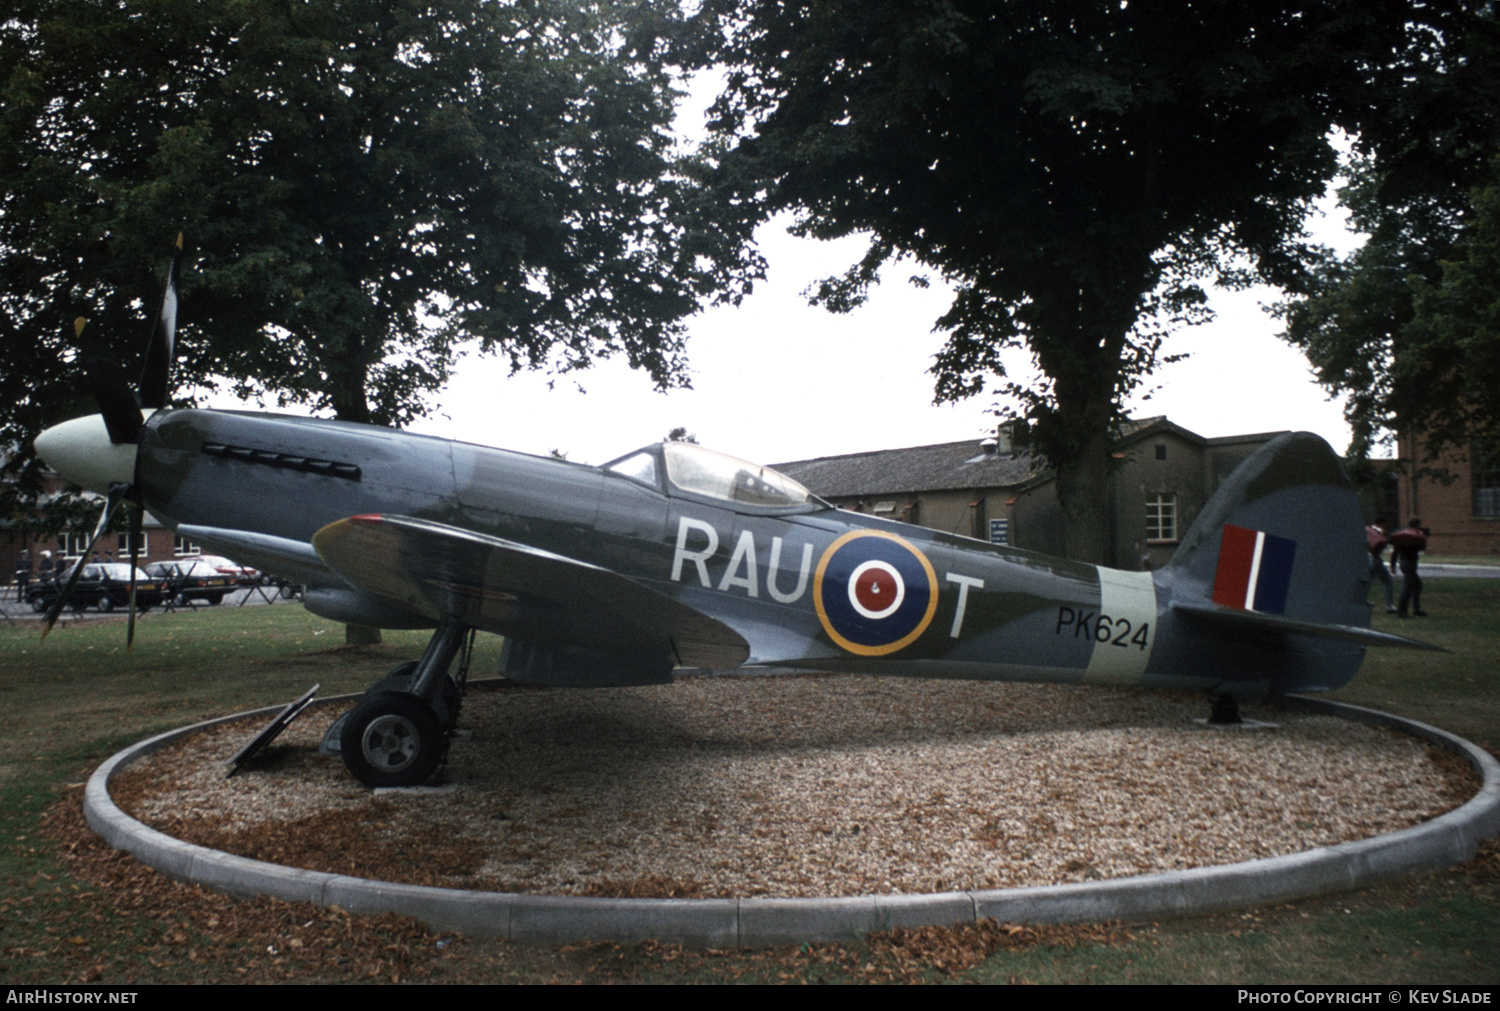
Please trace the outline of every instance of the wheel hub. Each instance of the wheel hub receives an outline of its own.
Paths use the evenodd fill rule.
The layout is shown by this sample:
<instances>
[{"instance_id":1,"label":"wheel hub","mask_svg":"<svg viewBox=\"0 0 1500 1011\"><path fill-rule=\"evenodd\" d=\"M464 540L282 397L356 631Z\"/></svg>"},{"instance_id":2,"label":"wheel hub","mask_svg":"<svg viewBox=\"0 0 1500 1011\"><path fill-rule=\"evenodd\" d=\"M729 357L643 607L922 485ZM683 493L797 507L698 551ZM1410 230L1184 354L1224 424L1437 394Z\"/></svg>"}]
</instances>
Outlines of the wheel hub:
<instances>
[{"instance_id":1,"label":"wheel hub","mask_svg":"<svg viewBox=\"0 0 1500 1011\"><path fill-rule=\"evenodd\" d=\"M386 772L398 772L410 766L416 759L420 750L420 734L411 720L399 715L389 714L377 718L368 725L362 739L362 750L365 758L373 767Z\"/></svg>"}]
</instances>

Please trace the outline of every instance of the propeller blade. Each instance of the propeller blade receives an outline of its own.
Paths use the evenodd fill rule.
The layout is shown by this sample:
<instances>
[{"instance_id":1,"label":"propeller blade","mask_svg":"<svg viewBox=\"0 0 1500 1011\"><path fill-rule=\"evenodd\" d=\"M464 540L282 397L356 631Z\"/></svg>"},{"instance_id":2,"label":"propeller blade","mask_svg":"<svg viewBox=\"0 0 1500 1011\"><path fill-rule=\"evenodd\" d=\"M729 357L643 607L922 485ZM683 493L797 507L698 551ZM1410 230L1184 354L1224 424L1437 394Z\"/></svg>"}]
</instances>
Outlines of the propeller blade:
<instances>
[{"instance_id":1,"label":"propeller blade","mask_svg":"<svg viewBox=\"0 0 1500 1011\"><path fill-rule=\"evenodd\" d=\"M179 296L177 282L178 273L183 254L183 235L179 233L176 243L176 251L169 269L162 302L154 324L139 386L141 407L147 410L161 409L167 406L170 389L170 374L175 351L175 334Z\"/></svg>"},{"instance_id":2,"label":"propeller blade","mask_svg":"<svg viewBox=\"0 0 1500 1011\"><path fill-rule=\"evenodd\" d=\"M128 608L127 641L127 651L132 650L137 616L136 590L137 586L137 567L139 556L139 546L142 538L144 509L137 501L131 511L131 519L129 531L130 550L129 554L130 576L130 584Z\"/></svg>"},{"instance_id":3,"label":"propeller blade","mask_svg":"<svg viewBox=\"0 0 1500 1011\"><path fill-rule=\"evenodd\" d=\"M106 503L91 539L78 563L74 566L71 574L62 591L53 602L44 619L42 633L43 640L48 635L70 600L94 546L107 528L114 514L131 489L129 485L119 482L110 485Z\"/></svg>"},{"instance_id":4,"label":"propeller blade","mask_svg":"<svg viewBox=\"0 0 1500 1011\"><path fill-rule=\"evenodd\" d=\"M111 443L118 445L136 443L143 425L142 414L124 371L116 362L101 358L90 358L84 364L85 374L101 412Z\"/></svg>"}]
</instances>

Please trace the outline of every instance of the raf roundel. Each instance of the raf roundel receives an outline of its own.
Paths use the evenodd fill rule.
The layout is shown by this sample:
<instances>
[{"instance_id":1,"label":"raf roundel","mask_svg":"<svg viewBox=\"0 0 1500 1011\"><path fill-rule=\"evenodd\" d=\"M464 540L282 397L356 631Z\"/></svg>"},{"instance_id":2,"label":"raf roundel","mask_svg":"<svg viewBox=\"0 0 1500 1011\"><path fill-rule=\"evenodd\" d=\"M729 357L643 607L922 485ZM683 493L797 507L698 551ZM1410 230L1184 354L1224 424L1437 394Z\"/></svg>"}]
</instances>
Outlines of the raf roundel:
<instances>
[{"instance_id":1,"label":"raf roundel","mask_svg":"<svg viewBox=\"0 0 1500 1011\"><path fill-rule=\"evenodd\" d=\"M853 531L838 538L824 552L818 564L814 582L814 604L825 632L843 649L860 655L877 656L896 652L915 641L929 627L939 599L934 568L922 552L901 537L882 531Z\"/></svg>"}]
</instances>

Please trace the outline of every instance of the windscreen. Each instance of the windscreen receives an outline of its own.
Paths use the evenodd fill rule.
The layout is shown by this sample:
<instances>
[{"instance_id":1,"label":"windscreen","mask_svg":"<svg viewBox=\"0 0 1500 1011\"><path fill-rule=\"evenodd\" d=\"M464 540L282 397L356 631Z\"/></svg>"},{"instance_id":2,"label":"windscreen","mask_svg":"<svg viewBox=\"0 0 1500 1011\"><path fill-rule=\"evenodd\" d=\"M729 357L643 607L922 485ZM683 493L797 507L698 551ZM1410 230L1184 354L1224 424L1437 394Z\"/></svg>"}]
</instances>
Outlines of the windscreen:
<instances>
[{"instance_id":1,"label":"windscreen","mask_svg":"<svg viewBox=\"0 0 1500 1011\"><path fill-rule=\"evenodd\" d=\"M754 464L689 443L670 442L663 445L668 476L673 485L685 491L748 505L785 507L805 504L812 500L810 492L795 481L772 469Z\"/></svg>"}]
</instances>

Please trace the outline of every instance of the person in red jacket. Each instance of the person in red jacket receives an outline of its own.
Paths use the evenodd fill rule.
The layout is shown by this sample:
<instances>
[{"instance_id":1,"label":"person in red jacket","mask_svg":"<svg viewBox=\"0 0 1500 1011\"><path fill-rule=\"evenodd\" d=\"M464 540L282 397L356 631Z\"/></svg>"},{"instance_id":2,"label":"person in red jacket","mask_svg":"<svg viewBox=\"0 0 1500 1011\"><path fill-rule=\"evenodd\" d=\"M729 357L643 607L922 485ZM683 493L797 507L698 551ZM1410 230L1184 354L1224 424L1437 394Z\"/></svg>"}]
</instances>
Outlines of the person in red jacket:
<instances>
[{"instance_id":1,"label":"person in red jacket","mask_svg":"<svg viewBox=\"0 0 1500 1011\"><path fill-rule=\"evenodd\" d=\"M1392 614L1397 613L1393 598L1393 583L1391 573L1387 568L1382 554L1390 543L1386 532L1389 524L1385 516L1379 516L1374 523L1366 526L1367 542L1369 554L1369 569L1372 582L1377 579L1383 584L1386 612Z\"/></svg>"},{"instance_id":2,"label":"person in red jacket","mask_svg":"<svg viewBox=\"0 0 1500 1011\"><path fill-rule=\"evenodd\" d=\"M1397 610L1398 617L1408 617L1408 607L1413 616L1425 617L1426 613L1421 607L1421 579L1418 573L1418 559L1421 552L1426 549L1428 532L1421 524L1420 518L1412 516L1406 527L1391 533L1388 538L1394 549L1392 563L1393 571L1398 565L1403 576L1402 590Z\"/></svg>"}]
</instances>

